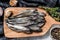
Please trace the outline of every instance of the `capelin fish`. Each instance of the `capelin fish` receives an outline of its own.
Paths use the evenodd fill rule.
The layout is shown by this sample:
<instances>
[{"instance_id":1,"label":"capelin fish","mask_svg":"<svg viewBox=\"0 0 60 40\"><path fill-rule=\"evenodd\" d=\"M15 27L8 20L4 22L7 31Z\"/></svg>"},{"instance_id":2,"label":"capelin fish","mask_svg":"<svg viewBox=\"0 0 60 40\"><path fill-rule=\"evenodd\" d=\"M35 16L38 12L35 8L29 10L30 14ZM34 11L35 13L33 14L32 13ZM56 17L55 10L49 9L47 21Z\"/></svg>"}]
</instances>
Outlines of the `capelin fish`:
<instances>
[{"instance_id":1,"label":"capelin fish","mask_svg":"<svg viewBox=\"0 0 60 40\"><path fill-rule=\"evenodd\" d=\"M28 26L32 31L37 32L42 32L42 29L36 25L31 25L29 26Z\"/></svg>"},{"instance_id":2,"label":"capelin fish","mask_svg":"<svg viewBox=\"0 0 60 40\"><path fill-rule=\"evenodd\" d=\"M29 28L21 26L22 25L12 25L7 23L8 27L13 30L17 32L21 32L28 33L32 33Z\"/></svg>"},{"instance_id":3,"label":"capelin fish","mask_svg":"<svg viewBox=\"0 0 60 40\"><path fill-rule=\"evenodd\" d=\"M12 20L8 19L6 21L7 23L15 25L27 26L28 25L34 24L35 22L30 21L28 17L23 17L25 18L21 18L11 19Z\"/></svg>"},{"instance_id":4,"label":"capelin fish","mask_svg":"<svg viewBox=\"0 0 60 40\"><path fill-rule=\"evenodd\" d=\"M6 19L10 22L22 23L20 24L25 23L26 23L30 20L29 19L28 17L25 17L21 18L16 18Z\"/></svg>"},{"instance_id":5,"label":"capelin fish","mask_svg":"<svg viewBox=\"0 0 60 40\"><path fill-rule=\"evenodd\" d=\"M33 11L38 11L35 9L30 9L32 10L27 9L27 10L21 12L17 15L13 16L17 18L26 17L26 16L29 17L27 16L37 15L37 13Z\"/></svg>"}]
</instances>

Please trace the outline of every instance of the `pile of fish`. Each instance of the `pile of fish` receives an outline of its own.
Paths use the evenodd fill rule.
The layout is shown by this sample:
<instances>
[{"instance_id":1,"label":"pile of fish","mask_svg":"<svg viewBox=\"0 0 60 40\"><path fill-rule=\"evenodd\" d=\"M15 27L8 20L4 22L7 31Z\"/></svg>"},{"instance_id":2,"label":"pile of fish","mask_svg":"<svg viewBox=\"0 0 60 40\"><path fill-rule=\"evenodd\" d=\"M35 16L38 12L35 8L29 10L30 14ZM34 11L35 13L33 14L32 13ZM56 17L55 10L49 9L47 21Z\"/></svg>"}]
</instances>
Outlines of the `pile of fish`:
<instances>
[{"instance_id":1,"label":"pile of fish","mask_svg":"<svg viewBox=\"0 0 60 40\"><path fill-rule=\"evenodd\" d=\"M42 28L46 21L45 18L46 15L43 13L37 11L39 10L35 9L27 9L23 11L17 15L8 17L8 19L6 19L6 22L9 28L17 32L22 32L27 33L30 34L28 33L38 32L42 32Z\"/></svg>"}]
</instances>

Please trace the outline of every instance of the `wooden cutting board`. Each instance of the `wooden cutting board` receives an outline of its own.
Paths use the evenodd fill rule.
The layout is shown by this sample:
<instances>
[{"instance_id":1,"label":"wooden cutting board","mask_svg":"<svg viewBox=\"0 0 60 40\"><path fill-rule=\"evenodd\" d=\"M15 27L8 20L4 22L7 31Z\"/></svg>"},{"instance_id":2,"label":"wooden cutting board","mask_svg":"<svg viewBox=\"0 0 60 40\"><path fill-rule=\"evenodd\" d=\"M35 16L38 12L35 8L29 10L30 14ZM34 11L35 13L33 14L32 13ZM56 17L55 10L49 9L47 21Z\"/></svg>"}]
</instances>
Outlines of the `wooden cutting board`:
<instances>
[{"instance_id":1,"label":"wooden cutting board","mask_svg":"<svg viewBox=\"0 0 60 40\"><path fill-rule=\"evenodd\" d=\"M47 12L45 10L37 8L35 9L38 9L39 12L42 12L46 14L45 20L46 18L46 23L42 28L43 31L39 33L26 34L24 33L18 33L14 31L12 31L12 30L8 28L7 24L5 22L6 17L5 16L8 16L8 13L10 11L14 12L13 13L13 15L15 15L19 13L20 11L28 9L32 9L33 8L28 8L16 7L9 7L11 8L7 8L4 12L5 14L4 15L4 33L6 37L11 38L16 38L25 37L29 37L38 36L42 36L46 34L51 27L52 24L60 24L60 22L56 22L53 18L49 16ZM7 15L6 15L6 14L7 14Z\"/></svg>"}]
</instances>

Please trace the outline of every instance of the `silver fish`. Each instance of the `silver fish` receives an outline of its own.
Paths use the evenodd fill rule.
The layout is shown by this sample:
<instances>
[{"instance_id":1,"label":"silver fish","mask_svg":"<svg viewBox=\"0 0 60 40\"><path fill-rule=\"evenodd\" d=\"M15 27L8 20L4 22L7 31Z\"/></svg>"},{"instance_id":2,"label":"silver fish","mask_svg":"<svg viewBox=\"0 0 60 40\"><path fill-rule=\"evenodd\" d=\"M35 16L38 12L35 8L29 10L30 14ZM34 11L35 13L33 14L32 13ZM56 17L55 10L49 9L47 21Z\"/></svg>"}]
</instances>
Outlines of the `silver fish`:
<instances>
[{"instance_id":1,"label":"silver fish","mask_svg":"<svg viewBox=\"0 0 60 40\"><path fill-rule=\"evenodd\" d=\"M28 19L30 18L25 17L23 18L19 18L8 20L10 19L6 20L10 23L8 24L18 25L25 26L30 25L35 23L33 22L32 22Z\"/></svg>"},{"instance_id":2,"label":"silver fish","mask_svg":"<svg viewBox=\"0 0 60 40\"><path fill-rule=\"evenodd\" d=\"M28 34L32 33L29 28L21 26L22 25L12 25L7 23L8 27L12 30L18 32L23 32Z\"/></svg>"},{"instance_id":3,"label":"silver fish","mask_svg":"<svg viewBox=\"0 0 60 40\"><path fill-rule=\"evenodd\" d=\"M19 18L17 17L22 17L34 15L38 14L33 12L37 9L30 9L32 10L26 9L28 10L25 10L21 12L17 15L13 16Z\"/></svg>"},{"instance_id":4,"label":"silver fish","mask_svg":"<svg viewBox=\"0 0 60 40\"><path fill-rule=\"evenodd\" d=\"M41 28L36 25L30 25L32 26L28 26L32 31L37 32L41 32L42 31Z\"/></svg>"}]
</instances>

